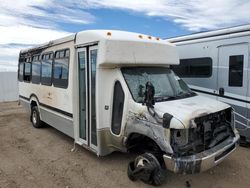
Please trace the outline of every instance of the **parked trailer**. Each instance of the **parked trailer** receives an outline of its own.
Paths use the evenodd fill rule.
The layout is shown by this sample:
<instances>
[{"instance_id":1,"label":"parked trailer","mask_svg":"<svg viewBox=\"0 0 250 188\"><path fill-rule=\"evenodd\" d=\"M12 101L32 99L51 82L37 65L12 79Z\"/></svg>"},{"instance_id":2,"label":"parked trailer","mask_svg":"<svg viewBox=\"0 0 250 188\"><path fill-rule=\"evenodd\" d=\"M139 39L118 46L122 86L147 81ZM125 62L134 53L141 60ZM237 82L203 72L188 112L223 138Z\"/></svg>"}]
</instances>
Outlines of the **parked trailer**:
<instances>
[{"instance_id":1,"label":"parked trailer","mask_svg":"<svg viewBox=\"0 0 250 188\"><path fill-rule=\"evenodd\" d=\"M59 39L37 47L20 51L19 64L19 95L20 101L30 115L33 126L39 128L45 122L73 138L74 142L101 156L107 155L114 151L147 153L137 156L136 161L129 164L128 169L128 175L131 180L141 179L147 182L157 185L161 183L161 165L177 173L194 173L206 170L219 163L234 150L239 136L234 126L234 119L233 112L230 106L224 103L200 96L190 90L187 86L168 66L179 64L178 54L175 46L157 38L141 34L117 31L92 30L94 31L83 31L65 38Z\"/></svg>"},{"instance_id":2,"label":"parked trailer","mask_svg":"<svg viewBox=\"0 0 250 188\"><path fill-rule=\"evenodd\" d=\"M250 66L249 45L250 39L250 25L241 26L195 34L169 39L166 41L176 44L180 57L180 65L176 66L173 66L174 71L188 83L192 90L204 95L230 104L235 109L236 127L238 129L243 141L250 142L250 90L249 92L250 84L250 74L249 70Z\"/></svg>"}]
</instances>

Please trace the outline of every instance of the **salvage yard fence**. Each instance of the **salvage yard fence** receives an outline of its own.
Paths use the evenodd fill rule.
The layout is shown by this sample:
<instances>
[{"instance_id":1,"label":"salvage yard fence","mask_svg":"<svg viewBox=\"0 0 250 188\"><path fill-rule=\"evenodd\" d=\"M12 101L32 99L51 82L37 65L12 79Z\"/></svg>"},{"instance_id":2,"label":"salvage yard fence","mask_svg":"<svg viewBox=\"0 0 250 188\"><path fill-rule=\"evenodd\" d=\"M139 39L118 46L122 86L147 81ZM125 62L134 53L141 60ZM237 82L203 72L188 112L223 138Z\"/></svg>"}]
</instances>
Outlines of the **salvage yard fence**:
<instances>
[{"instance_id":1,"label":"salvage yard fence","mask_svg":"<svg viewBox=\"0 0 250 188\"><path fill-rule=\"evenodd\" d=\"M18 101L18 85L17 76L17 72L0 72L0 102Z\"/></svg>"}]
</instances>

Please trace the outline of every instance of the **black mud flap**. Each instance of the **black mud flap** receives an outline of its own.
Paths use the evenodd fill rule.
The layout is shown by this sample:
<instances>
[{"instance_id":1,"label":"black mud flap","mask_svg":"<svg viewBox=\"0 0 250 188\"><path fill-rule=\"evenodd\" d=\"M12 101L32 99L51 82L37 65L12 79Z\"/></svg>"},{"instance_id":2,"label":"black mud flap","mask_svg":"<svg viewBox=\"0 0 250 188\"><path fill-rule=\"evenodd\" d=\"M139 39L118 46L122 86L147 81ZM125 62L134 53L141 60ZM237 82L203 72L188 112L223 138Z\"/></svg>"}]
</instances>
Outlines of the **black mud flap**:
<instances>
[{"instance_id":1,"label":"black mud flap","mask_svg":"<svg viewBox=\"0 0 250 188\"><path fill-rule=\"evenodd\" d=\"M239 145L242 147L250 148L250 142L248 142L246 141L246 137L241 136L239 140Z\"/></svg>"},{"instance_id":2,"label":"black mud flap","mask_svg":"<svg viewBox=\"0 0 250 188\"><path fill-rule=\"evenodd\" d=\"M140 180L147 184L153 185L156 186L160 186L162 183L164 179L163 171L158 161L155 156L150 153L144 153L143 155L139 155L135 160L136 161L131 161L128 165L128 169L127 173L130 180L133 181Z\"/></svg>"}]
</instances>

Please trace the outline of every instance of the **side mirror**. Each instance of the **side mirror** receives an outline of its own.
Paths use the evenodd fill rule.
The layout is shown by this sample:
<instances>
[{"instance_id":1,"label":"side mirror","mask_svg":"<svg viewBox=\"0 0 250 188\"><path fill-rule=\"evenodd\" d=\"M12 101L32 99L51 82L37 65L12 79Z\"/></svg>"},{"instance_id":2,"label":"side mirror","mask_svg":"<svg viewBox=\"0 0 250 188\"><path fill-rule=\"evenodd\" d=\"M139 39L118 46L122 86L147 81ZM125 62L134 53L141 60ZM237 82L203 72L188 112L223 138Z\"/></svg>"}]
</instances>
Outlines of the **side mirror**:
<instances>
[{"instance_id":1,"label":"side mirror","mask_svg":"<svg viewBox=\"0 0 250 188\"><path fill-rule=\"evenodd\" d=\"M154 99L155 91L153 84L151 82L147 82L146 85L146 89L144 95L144 103L146 103L146 106L150 108L154 108L153 106L155 103Z\"/></svg>"}]
</instances>

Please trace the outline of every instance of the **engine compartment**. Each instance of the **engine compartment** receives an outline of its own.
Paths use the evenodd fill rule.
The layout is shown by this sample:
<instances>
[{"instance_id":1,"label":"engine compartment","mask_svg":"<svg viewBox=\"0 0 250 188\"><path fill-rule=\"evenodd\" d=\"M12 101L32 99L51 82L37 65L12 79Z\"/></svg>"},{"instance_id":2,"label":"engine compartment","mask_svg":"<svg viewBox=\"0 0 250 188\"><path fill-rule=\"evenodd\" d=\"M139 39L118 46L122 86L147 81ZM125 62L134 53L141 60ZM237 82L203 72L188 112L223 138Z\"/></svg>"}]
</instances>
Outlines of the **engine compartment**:
<instances>
[{"instance_id":1,"label":"engine compartment","mask_svg":"<svg viewBox=\"0 0 250 188\"><path fill-rule=\"evenodd\" d=\"M171 129L171 145L174 152L174 156L178 157L181 156L186 156L196 154L212 148L217 145L221 143L225 140L229 138L233 138L235 136L233 130L233 124L232 117L233 119L232 111L232 107L224 110L199 117L195 118L192 122L192 128L186 129Z\"/></svg>"}]
</instances>

